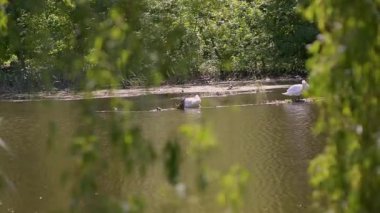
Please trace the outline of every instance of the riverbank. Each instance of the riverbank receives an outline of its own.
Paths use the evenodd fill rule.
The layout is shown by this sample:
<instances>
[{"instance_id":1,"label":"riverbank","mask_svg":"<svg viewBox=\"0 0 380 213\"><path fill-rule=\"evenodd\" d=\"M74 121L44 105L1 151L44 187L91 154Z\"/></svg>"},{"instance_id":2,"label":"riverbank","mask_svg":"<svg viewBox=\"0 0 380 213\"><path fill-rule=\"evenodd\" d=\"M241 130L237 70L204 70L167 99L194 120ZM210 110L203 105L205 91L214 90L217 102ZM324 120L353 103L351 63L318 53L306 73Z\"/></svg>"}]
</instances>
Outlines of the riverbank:
<instances>
[{"instance_id":1,"label":"riverbank","mask_svg":"<svg viewBox=\"0 0 380 213\"><path fill-rule=\"evenodd\" d=\"M65 91L43 92L28 94L15 94L9 93L0 95L0 101L12 101L14 102L19 101L44 100L78 100L92 98L90 99L107 98L114 98L133 97L145 95L179 94L183 94L183 96L194 94L198 94L202 96L222 96L249 93L263 92L267 90L286 88L288 88L290 84L297 83L301 80L294 78L272 79L267 78L263 80L230 81L214 82L207 84L195 84L173 85L166 85L155 87L138 87L126 89L102 90L98 90L90 92L78 92L66 90Z\"/></svg>"}]
</instances>

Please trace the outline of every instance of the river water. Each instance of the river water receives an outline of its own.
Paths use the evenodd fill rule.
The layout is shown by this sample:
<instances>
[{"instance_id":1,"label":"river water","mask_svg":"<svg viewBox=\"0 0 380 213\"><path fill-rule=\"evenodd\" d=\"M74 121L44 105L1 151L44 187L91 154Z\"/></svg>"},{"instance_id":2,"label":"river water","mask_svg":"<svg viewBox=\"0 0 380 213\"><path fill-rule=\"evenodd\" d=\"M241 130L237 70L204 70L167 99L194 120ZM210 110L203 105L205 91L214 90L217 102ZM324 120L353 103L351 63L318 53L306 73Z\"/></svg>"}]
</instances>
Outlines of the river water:
<instances>
[{"instance_id":1,"label":"river water","mask_svg":"<svg viewBox=\"0 0 380 213\"><path fill-rule=\"evenodd\" d=\"M234 164L247 169L250 174L250 180L246 186L242 212L305 212L309 211L311 190L308 184L307 168L309 161L323 149L323 142L312 134L312 127L317 117L317 106L312 103L293 103L263 104L269 101L284 100L280 90L273 90L265 93L236 95L221 97L202 97L202 110L186 112L174 110L156 112L148 111L158 106L165 109L173 107L179 95L142 96L128 99L132 102L131 122L142 128L143 136L157 144L162 144L174 135L181 124L207 124L214 134L218 145L210 154L207 159L209 165L221 171L225 171ZM82 101L34 101L30 102L0 102L0 137L7 145L8 151L0 149L0 170L6 177L8 186L0 194L0 212L67 212L70 204L69 190L62 183L62 175L73 161L70 157L68 149L72 137L79 125L83 122L78 110ZM127 176L118 169L116 163L110 174L102 174L102 185L105 192L121 197L136 193L145 199L145 212L221 212L223 208L216 203L214 187L195 197L196 189L188 189L189 196L182 200L173 196L173 190L165 180L162 169L162 164L158 163L149 170L144 178L135 175ZM108 99L92 100L94 113L106 118L111 112ZM193 168L185 158L185 170L182 174L183 182L190 181L194 178ZM53 139L48 141L51 130L57 131Z\"/></svg>"}]
</instances>

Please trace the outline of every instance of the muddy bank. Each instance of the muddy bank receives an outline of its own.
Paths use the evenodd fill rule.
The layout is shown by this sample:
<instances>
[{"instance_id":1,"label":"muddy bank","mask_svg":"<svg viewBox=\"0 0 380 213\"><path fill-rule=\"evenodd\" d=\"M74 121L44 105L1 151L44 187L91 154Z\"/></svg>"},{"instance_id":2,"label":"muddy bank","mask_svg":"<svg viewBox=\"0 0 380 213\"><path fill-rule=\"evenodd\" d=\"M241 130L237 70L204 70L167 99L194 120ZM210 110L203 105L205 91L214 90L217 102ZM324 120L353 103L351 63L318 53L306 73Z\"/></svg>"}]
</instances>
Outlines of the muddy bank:
<instances>
[{"instance_id":1,"label":"muddy bank","mask_svg":"<svg viewBox=\"0 0 380 213\"><path fill-rule=\"evenodd\" d=\"M78 100L88 98L102 98L125 97L132 97L146 95L173 94L183 94L183 96L194 94L198 94L202 96L221 96L238 94L262 92L273 89L284 89L288 88L290 84L297 83L301 80L297 79L278 79L274 80L268 79L257 81L233 81L212 83L205 85L196 85L192 84L178 85L170 85L155 87L151 87L147 88L145 87L125 89L105 90L99 90L89 93L68 91L46 92L42 92L30 94L6 94L0 95L0 100L5 101L19 101L42 100Z\"/></svg>"}]
</instances>

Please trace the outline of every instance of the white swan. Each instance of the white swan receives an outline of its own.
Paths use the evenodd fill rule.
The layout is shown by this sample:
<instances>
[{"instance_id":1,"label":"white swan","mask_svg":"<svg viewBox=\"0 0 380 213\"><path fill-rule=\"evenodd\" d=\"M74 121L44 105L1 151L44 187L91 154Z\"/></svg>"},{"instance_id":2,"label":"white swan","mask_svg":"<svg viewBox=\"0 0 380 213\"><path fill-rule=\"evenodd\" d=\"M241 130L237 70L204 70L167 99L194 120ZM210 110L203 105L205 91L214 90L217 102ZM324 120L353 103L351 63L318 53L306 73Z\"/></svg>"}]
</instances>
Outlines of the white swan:
<instances>
[{"instance_id":1,"label":"white swan","mask_svg":"<svg viewBox=\"0 0 380 213\"><path fill-rule=\"evenodd\" d=\"M193 96L195 97L190 97L182 99L180 103L177 108L179 109L192 108L198 108L200 107L201 99L198 95Z\"/></svg>"},{"instance_id":2,"label":"white swan","mask_svg":"<svg viewBox=\"0 0 380 213\"><path fill-rule=\"evenodd\" d=\"M293 85L290 87L288 89L285 93L281 93L284 95L289 96L300 96L305 89L306 91L309 87L308 83L304 80L302 80L302 84L297 84Z\"/></svg>"}]
</instances>

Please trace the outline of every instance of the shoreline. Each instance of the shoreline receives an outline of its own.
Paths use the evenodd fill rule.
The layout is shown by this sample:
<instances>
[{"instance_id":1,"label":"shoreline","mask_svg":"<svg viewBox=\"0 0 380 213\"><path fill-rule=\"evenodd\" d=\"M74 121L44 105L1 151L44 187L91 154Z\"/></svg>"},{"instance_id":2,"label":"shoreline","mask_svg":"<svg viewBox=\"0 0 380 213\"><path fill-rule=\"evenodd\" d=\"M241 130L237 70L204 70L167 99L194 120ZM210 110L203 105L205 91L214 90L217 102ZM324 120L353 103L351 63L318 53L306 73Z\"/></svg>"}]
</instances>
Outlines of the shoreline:
<instances>
[{"instance_id":1,"label":"shoreline","mask_svg":"<svg viewBox=\"0 0 380 213\"><path fill-rule=\"evenodd\" d=\"M15 94L9 93L0 95L0 101L5 102L40 101L45 100L60 100L64 101L90 99L111 98L119 98L134 97L148 95L182 94L187 95L197 94L208 97L215 96L225 96L249 93L264 92L267 90L276 89L286 89L292 84L297 83L301 80L295 78L281 79L267 79L263 80L251 80L215 82L207 84L195 84L173 85L166 85L154 87L139 87L124 89L113 89L97 90L90 92L76 92L67 90L65 91L42 92L27 94Z\"/></svg>"}]
</instances>

